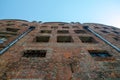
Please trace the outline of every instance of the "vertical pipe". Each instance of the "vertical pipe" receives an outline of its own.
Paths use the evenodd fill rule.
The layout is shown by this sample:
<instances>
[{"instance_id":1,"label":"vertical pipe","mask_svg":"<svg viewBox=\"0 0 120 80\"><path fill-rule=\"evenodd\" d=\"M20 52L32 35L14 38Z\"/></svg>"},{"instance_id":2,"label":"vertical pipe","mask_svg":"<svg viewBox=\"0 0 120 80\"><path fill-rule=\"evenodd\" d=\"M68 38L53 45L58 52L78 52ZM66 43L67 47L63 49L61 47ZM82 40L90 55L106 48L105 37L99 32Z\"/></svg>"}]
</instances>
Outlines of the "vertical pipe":
<instances>
[{"instance_id":1,"label":"vertical pipe","mask_svg":"<svg viewBox=\"0 0 120 80\"><path fill-rule=\"evenodd\" d=\"M31 31L35 29L35 27L33 26L31 26L28 28L29 29L24 32L13 41L6 46L6 47L1 50L0 51L0 55L4 53L6 51L18 41L26 35Z\"/></svg>"},{"instance_id":2,"label":"vertical pipe","mask_svg":"<svg viewBox=\"0 0 120 80\"><path fill-rule=\"evenodd\" d=\"M100 35L87 26L84 26L83 28L89 31L102 40L113 48L117 51L120 52L120 48L119 48L108 41Z\"/></svg>"}]
</instances>

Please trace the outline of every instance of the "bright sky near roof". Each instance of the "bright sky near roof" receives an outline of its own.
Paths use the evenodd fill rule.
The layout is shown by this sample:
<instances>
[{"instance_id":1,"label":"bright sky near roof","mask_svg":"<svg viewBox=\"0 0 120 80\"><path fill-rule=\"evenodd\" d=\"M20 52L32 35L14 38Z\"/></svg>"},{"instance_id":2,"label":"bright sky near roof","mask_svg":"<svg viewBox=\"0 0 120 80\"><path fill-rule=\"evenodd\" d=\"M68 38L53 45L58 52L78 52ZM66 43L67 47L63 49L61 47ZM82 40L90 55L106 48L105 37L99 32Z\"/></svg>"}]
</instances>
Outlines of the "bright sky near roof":
<instances>
[{"instance_id":1,"label":"bright sky near roof","mask_svg":"<svg viewBox=\"0 0 120 80\"><path fill-rule=\"evenodd\" d=\"M100 23L113 26L118 27L120 28L120 0L0 0L0 19L21 19L31 21L37 20L35 21L44 21L42 22L51 21L73 22L88 23Z\"/></svg>"}]
</instances>

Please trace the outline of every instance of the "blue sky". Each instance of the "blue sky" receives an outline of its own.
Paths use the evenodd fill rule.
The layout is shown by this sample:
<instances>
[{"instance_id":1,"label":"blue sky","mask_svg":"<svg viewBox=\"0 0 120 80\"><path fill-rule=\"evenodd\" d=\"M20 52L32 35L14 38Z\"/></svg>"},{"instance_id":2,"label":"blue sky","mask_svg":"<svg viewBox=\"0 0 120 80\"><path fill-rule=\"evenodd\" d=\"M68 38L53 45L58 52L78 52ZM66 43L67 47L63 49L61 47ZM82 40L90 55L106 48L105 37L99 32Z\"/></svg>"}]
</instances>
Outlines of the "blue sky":
<instances>
[{"instance_id":1,"label":"blue sky","mask_svg":"<svg viewBox=\"0 0 120 80\"><path fill-rule=\"evenodd\" d=\"M73 22L88 23L100 23L115 26L120 28L120 0L0 0L0 19L21 19L31 21L44 21L42 22L51 21Z\"/></svg>"}]
</instances>

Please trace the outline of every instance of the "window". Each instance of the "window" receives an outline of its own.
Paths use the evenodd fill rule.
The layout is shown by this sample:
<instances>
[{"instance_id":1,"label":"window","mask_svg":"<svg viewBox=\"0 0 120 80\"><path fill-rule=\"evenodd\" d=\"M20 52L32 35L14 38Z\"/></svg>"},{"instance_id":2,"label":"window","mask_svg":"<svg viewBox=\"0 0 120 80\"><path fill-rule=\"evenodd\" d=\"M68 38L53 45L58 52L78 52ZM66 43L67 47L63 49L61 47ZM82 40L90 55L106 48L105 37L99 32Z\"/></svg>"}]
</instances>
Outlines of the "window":
<instances>
[{"instance_id":1,"label":"window","mask_svg":"<svg viewBox=\"0 0 120 80\"><path fill-rule=\"evenodd\" d=\"M7 31L16 32L20 29L14 28L6 28Z\"/></svg>"},{"instance_id":2,"label":"window","mask_svg":"<svg viewBox=\"0 0 120 80\"><path fill-rule=\"evenodd\" d=\"M115 34L119 34L119 32L115 31L111 31L115 33Z\"/></svg>"},{"instance_id":3,"label":"window","mask_svg":"<svg viewBox=\"0 0 120 80\"><path fill-rule=\"evenodd\" d=\"M105 29L110 29L107 27L102 27Z\"/></svg>"},{"instance_id":4,"label":"window","mask_svg":"<svg viewBox=\"0 0 120 80\"><path fill-rule=\"evenodd\" d=\"M92 57L101 57L103 58L107 57L111 57L113 55L110 55L107 51L103 50L90 50L88 51Z\"/></svg>"},{"instance_id":5,"label":"window","mask_svg":"<svg viewBox=\"0 0 120 80\"><path fill-rule=\"evenodd\" d=\"M51 33L51 30L41 30L40 33Z\"/></svg>"},{"instance_id":6,"label":"window","mask_svg":"<svg viewBox=\"0 0 120 80\"><path fill-rule=\"evenodd\" d=\"M20 26L27 26L29 25L24 23Z\"/></svg>"},{"instance_id":7,"label":"window","mask_svg":"<svg viewBox=\"0 0 120 80\"><path fill-rule=\"evenodd\" d=\"M108 31L102 30L100 31L104 33L110 33Z\"/></svg>"},{"instance_id":8,"label":"window","mask_svg":"<svg viewBox=\"0 0 120 80\"><path fill-rule=\"evenodd\" d=\"M79 37L82 42L85 43L97 43L97 41L92 37L85 37L81 36Z\"/></svg>"},{"instance_id":9,"label":"window","mask_svg":"<svg viewBox=\"0 0 120 80\"><path fill-rule=\"evenodd\" d=\"M73 40L71 36L57 36L57 42L64 42L62 43L67 42L73 42Z\"/></svg>"},{"instance_id":10,"label":"window","mask_svg":"<svg viewBox=\"0 0 120 80\"><path fill-rule=\"evenodd\" d=\"M46 52L48 51L44 50L26 50L23 55L23 57L28 57L26 58L33 57L46 57Z\"/></svg>"},{"instance_id":11,"label":"window","mask_svg":"<svg viewBox=\"0 0 120 80\"><path fill-rule=\"evenodd\" d=\"M74 30L74 32L78 34L81 33L87 33L83 30Z\"/></svg>"},{"instance_id":12,"label":"window","mask_svg":"<svg viewBox=\"0 0 120 80\"><path fill-rule=\"evenodd\" d=\"M57 29L59 27L57 26L51 26L51 29Z\"/></svg>"},{"instance_id":13,"label":"window","mask_svg":"<svg viewBox=\"0 0 120 80\"><path fill-rule=\"evenodd\" d=\"M67 30L58 30L57 33L61 33L66 34L64 33L69 33L69 31Z\"/></svg>"},{"instance_id":14,"label":"window","mask_svg":"<svg viewBox=\"0 0 120 80\"><path fill-rule=\"evenodd\" d=\"M51 37L48 36L37 36L36 38L36 42L49 42L49 38Z\"/></svg>"},{"instance_id":15,"label":"window","mask_svg":"<svg viewBox=\"0 0 120 80\"><path fill-rule=\"evenodd\" d=\"M61 28L69 29L69 27L68 26L64 26Z\"/></svg>"}]
</instances>

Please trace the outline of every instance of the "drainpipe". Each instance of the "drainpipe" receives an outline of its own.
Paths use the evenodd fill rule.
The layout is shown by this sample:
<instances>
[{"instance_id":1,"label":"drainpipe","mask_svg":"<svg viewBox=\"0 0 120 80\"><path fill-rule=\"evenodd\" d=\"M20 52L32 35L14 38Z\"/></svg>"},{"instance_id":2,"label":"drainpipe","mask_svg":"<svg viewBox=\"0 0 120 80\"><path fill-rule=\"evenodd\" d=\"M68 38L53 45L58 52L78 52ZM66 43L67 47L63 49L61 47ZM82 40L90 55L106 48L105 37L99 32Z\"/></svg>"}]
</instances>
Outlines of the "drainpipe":
<instances>
[{"instance_id":1,"label":"drainpipe","mask_svg":"<svg viewBox=\"0 0 120 80\"><path fill-rule=\"evenodd\" d=\"M4 53L6 51L17 42L26 35L30 32L36 28L33 26L31 26L27 29L29 30L27 30L20 35L13 41L9 43L6 47L1 50L0 51L0 55Z\"/></svg>"},{"instance_id":2,"label":"drainpipe","mask_svg":"<svg viewBox=\"0 0 120 80\"><path fill-rule=\"evenodd\" d=\"M117 51L120 52L120 48L119 48L111 43L100 35L87 26L83 26L83 28L89 31L99 38L103 41L109 45Z\"/></svg>"}]
</instances>

